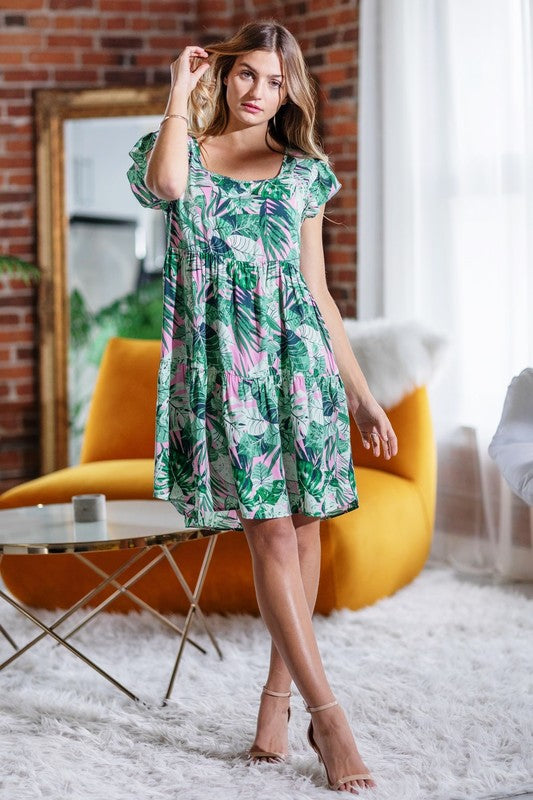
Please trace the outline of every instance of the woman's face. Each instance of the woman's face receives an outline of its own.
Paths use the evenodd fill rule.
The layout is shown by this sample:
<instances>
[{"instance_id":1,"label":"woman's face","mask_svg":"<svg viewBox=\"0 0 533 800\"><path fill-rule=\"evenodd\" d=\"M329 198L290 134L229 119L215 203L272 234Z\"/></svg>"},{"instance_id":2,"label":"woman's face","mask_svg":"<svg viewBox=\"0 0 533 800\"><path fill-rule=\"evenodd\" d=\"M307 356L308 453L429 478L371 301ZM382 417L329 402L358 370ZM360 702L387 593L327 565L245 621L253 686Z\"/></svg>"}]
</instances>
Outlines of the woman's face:
<instances>
[{"instance_id":1,"label":"woman's face","mask_svg":"<svg viewBox=\"0 0 533 800\"><path fill-rule=\"evenodd\" d=\"M263 124L273 117L287 96L286 81L278 54L261 50L256 50L236 57L233 67L224 79L226 86L226 97L230 113L239 121L249 125Z\"/></svg>"}]
</instances>

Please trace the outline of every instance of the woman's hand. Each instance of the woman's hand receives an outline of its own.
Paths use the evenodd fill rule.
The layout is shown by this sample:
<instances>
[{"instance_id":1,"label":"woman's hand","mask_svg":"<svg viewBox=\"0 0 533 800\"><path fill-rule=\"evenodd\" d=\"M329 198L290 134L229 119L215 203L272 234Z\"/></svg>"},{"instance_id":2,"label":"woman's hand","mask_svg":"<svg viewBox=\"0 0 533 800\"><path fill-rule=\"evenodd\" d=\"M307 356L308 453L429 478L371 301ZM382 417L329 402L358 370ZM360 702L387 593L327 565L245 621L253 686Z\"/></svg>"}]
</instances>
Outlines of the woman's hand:
<instances>
[{"instance_id":1,"label":"woman's hand","mask_svg":"<svg viewBox=\"0 0 533 800\"><path fill-rule=\"evenodd\" d=\"M209 68L210 64L207 62L198 64L194 69L191 69L191 62L195 59L205 59L209 57L209 53L200 46L191 45L185 47L176 60L172 62L170 66L171 76L171 90L177 88L182 91L186 92L187 96L192 92L199 80Z\"/></svg>"},{"instance_id":2,"label":"woman's hand","mask_svg":"<svg viewBox=\"0 0 533 800\"><path fill-rule=\"evenodd\" d=\"M365 449L372 447L374 456L380 456L380 440L383 444L383 455L387 459L397 454L398 450L397 437L387 416L370 392L359 401L347 400L350 410L360 432Z\"/></svg>"}]
</instances>

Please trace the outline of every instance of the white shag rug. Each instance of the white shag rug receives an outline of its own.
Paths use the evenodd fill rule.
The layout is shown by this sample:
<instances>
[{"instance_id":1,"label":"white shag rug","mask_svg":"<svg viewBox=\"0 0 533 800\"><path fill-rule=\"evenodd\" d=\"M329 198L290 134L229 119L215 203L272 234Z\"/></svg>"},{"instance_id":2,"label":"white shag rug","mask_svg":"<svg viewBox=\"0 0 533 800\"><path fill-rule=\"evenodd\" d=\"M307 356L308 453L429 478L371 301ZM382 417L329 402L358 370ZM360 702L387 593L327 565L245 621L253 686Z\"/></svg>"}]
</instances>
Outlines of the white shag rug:
<instances>
[{"instance_id":1,"label":"white shag rug","mask_svg":"<svg viewBox=\"0 0 533 800\"><path fill-rule=\"evenodd\" d=\"M198 620L191 633L208 651L207 656L187 644L169 705L161 707L178 645L170 631L146 611L124 615L101 614L71 641L152 706L137 704L48 637L0 672L1 798L12 800L205 800L329 798L324 771L304 738L309 719L294 683L289 731L290 757L286 764L246 766L244 755L255 734L256 711L269 657L269 635L260 617L210 615L211 624L225 656L221 662ZM379 785L374 789L361 789L358 794L371 800L446 800L495 797L533 788L533 601L509 586L479 586L454 575L448 567L427 567L412 583L395 594L357 612L345 609L326 616L315 615L315 629L331 686L349 717L360 752ZM20 645L37 632L33 624L2 602L0 620ZM6 640L0 637L1 660L13 652ZM39 612L50 623L58 614ZM179 625L184 617L172 616Z\"/></svg>"}]
</instances>

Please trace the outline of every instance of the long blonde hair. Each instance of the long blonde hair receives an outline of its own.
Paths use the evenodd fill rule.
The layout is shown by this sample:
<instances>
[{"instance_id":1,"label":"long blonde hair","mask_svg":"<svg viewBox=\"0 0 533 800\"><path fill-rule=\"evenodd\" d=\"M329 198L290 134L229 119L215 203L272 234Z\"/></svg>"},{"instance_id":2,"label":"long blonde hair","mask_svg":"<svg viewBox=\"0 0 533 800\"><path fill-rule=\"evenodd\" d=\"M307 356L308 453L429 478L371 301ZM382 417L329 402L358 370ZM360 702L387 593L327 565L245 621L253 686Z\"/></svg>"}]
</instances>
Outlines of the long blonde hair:
<instances>
[{"instance_id":1,"label":"long blonde hair","mask_svg":"<svg viewBox=\"0 0 533 800\"><path fill-rule=\"evenodd\" d=\"M210 55L209 59L210 67L199 80L189 98L189 130L195 137L216 136L223 132L229 120L229 111L226 99L224 79L230 72L237 56L256 50L276 52L280 59L287 88L287 98L267 124L267 134L282 147L297 150L305 155L317 158L329 164L329 159L321 147L316 130L316 115L317 93L316 85L310 75L298 42L286 27L272 18L244 23L235 34L224 40L202 46ZM193 68L199 63L205 63L205 59L199 58Z\"/></svg>"}]
</instances>

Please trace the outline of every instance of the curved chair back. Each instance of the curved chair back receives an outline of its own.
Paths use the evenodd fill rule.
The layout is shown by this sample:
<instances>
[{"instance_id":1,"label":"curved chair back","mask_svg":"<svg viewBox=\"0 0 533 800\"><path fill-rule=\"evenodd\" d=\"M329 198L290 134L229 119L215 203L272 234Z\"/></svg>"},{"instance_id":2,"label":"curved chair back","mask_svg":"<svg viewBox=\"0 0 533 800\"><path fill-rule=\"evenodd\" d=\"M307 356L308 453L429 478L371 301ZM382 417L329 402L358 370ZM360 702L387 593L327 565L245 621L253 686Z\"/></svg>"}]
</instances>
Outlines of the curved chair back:
<instances>
[{"instance_id":1,"label":"curved chair back","mask_svg":"<svg viewBox=\"0 0 533 800\"><path fill-rule=\"evenodd\" d=\"M145 340L114 337L108 341L101 363L89 411L80 457L80 463L117 459L154 458L157 379L161 346L159 340Z\"/></svg>"}]
</instances>

